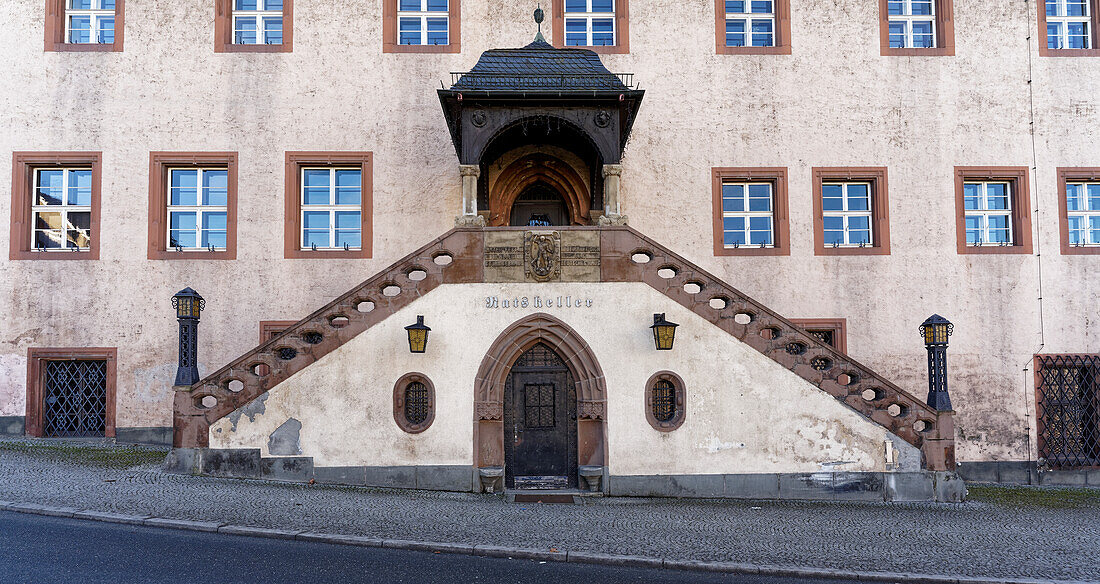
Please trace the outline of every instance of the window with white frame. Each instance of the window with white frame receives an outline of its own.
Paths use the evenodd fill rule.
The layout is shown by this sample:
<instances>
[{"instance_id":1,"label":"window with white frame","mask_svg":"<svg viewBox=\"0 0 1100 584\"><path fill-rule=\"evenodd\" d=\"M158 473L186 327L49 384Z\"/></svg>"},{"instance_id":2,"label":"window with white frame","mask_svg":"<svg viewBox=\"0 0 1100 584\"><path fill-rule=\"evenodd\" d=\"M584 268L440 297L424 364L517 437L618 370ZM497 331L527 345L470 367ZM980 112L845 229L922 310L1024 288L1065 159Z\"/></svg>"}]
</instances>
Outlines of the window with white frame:
<instances>
[{"instance_id":1,"label":"window with white frame","mask_svg":"<svg viewBox=\"0 0 1100 584\"><path fill-rule=\"evenodd\" d=\"M245 45L279 45L283 43L283 0L233 0L233 43Z\"/></svg>"},{"instance_id":2,"label":"window with white frame","mask_svg":"<svg viewBox=\"0 0 1100 584\"><path fill-rule=\"evenodd\" d=\"M115 42L115 24L116 0L66 0L65 26L66 30L65 38L67 43L82 44L111 44Z\"/></svg>"},{"instance_id":3,"label":"window with white frame","mask_svg":"<svg viewBox=\"0 0 1100 584\"><path fill-rule=\"evenodd\" d=\"M736 248L745 246L764 248L774 247L775 243L773 214L774 204L773 198L774 186L771 182L739 182L729 181L722 183L722 209L723 245L728 248Z\"/></svg>"},{"instance_id":4,"label":"window with white frame","mask_svg":"<svg viewBox=\"0 0 1100 584\"><path fill-rule=\"evenodd\" d=\"M1091 0L1046 0L1047 43L1048 49L1091 49Z\"/></svg>"},{"instance_id":5,"label":"window with white frame","mask_svg":"<svg viewBox=\"0 0 1100 584\"><path fill-rule=\"evenodd\" d=\"M31 248L40 251L74 251L90 249L91 237L91 215L93 171L89 168L52 168L35 170L32 209L32 222L33 226Z\"/></svg>"},{"instance_id":6,"label":"window with white frame","mask_svg":"<svg viewBox=\"0 0 1100 584\"><path fill-rule=\"evenodd\" d=\"M565 45L570 46L614 46L616 42L615 17L615 0L565 0L564 18L565 22Z\"/></svg>"},{"instance_id":7,"label":"window with white frame","mask_svg":"<svg viewBox=\"0 0 1100 584\"><path fill-rule=\"evenodd\" d=\"M725 32L726 46L731 47L770 47L775 46L775 0L725 0Z\"/></svg>"},{"instance_id":8,"label":"window with white frame","mask_svg":"<svg viewBox=\"0 0 1100 584\"><path fill-rule=\"evenodd\" d=\"M864 247L872 245L872 229L871 182L826 182L821 185L822 205L823 244L828 247Z\"/></svg>"},{"instance_id":9,"label":"window with white frame","mask_svg":"<svg viewBox=\"0 0 1100 584\"><path fill-rule=\"evenodd\" d=\"M228 206L228 170L224 168L174 168L169 171L169 193L167 209L168 219L168 248L180 251L222 251L226 249Z\"/></svg>"},{"instance_id":10,"label":"window with white frame","mask_svg":"<svg viewBox=\"0 0 1100 584\"><path fill-rule=\"evenodd\" d=\"M890 48L935 48L936 44L936 0L888 0L887 6L888 10L889 42Z\"/></svg>"},{"instance_id":11,"label":"window with white frame","mask_svg":"<svg viewBox=\"0 0 1100 584\"><path fill-rule=\"evenodd\" d=\"M1068 232L1069 236L1069 244L1076 247L1093 246L1100 246L1100 183L1094 182L1067 182L1066 187Z\"/></svg>"},{"instance_id":12,"label":"window with white frame","mask_svg":"<svg viewBox=\"0 0 1100 584\"><path fill-rule=\"evenodd\" d=\"M318 167L302 168L301 219L301 250L361 250L362 232L362 172L360 168Z\"/></svg>"},{"instance_id":13,"label":"window with white frame","mask_svg":"<svg viewBox=\"0 0 1100 584\"><path fill-rule=\"evenodd\" d=\"M1012 183L1003 181L965 181L963 185L964 213L967 246L998 246L1013 245L1012 204Z\"/></svg>"},{"instance_id":14,"label":"window with white frame","mask_svg":"<svg viewBox=\"0 0 1100 584\"><path fill-rule=\"evenodd\" d=\"M399 45L449 45L449 11L448 0L398 0Z\"/></svg>"}]
</instances>

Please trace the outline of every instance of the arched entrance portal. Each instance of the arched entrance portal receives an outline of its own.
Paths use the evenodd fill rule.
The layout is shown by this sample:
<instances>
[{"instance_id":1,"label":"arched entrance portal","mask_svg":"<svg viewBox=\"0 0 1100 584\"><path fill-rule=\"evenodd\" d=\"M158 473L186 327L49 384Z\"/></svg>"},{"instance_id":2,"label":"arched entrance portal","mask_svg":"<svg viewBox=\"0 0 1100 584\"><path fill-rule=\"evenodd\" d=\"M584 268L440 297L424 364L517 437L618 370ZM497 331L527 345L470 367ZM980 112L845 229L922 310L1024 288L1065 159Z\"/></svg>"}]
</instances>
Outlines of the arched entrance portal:
<instances>
[{"instance_id":1,"label":"arched entrance portal","mask_svg":"<svg viewBox=\"0 0 1100 584\"><path fill-rule=\"evenodd\" d=\"M546 344L539 342L521 355L513 364L505 381L503 414L505 433L505 486L511 488L568 488L577 486L576 431L576 394L572 376L563 359Z\"/></svg>"},{"instance_id":2,"label":"arched entrance portal","mask_svg":"<svg viewBox=\"0 0 1100 584\"><path fill-rule=\"evenodd\" d=\"M568 225L568 212L564 201L559 193L549 185L543 182L538 182L524 190L517 198L512 206L510 224L514 226L555 226Z\"/></svg>"},{"instance_id":3,"label":"arched entrance portal","mask_svg":"<svg viewBox=\"0 0 1100 584\"><path fill-rule=\"evenodd\" d=\"M536 313L513 323L498 336L483 358L475 382L474 459L478 468L504 468L507 485L521 488L534 486L531 480L515 481L515 477L548 476L564 476L521 474L533 472L558 472L565 466L565 485L577 486L578 467L601 467L606 465L606 387L603 373L590 347L573 329L559 319L544 313ZM544 443L560 454L562 447L550 440L564 439L565 461L558 457L548 462L540 460L538 453ZM528 428L526 407L529 387L532 401L531 419L539 426ZM551 405L554 409L552 436L538 433L549 428ZM542 387L548 384L556 385L552 392ZM516 427L517 418L522 418L523 428Z\"/></svg>"}]
</instances>

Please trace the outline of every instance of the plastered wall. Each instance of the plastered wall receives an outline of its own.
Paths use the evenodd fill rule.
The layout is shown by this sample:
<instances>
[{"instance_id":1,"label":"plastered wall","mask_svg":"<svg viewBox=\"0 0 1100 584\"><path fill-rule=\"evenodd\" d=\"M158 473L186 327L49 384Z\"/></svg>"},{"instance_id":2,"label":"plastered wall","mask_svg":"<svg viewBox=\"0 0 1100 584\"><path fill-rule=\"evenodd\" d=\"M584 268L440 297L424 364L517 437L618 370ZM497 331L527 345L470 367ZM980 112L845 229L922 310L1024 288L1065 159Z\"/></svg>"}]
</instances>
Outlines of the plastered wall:
<instances>
[{"instance_id":1,"label":"plastered wall","mask_svg":"<svg viewBox=\"0 0 1100 584\"><path fill-rule=\"evenodd\" d=\"M849 353L919 396L925 391L924 354L915 327L934 311L956 322L949 363L960 460L1021 460L1034 456L1034 391L1029 363L1034 352L1100 352L1096 256L1059 256L1055 167L1099 165L1100 59L1038 57L1033 2L955 0L955 57L880 57L877 1L792 2L792 56L715 55L713 1L630 1L630 54L603 56L610 70L632 72L646 94L623 160L622 207L634 226L790 318L847 317ZM169 426L176 341L169 296L188 285L209 300L200 330L200 370L212 371L256 344L258 321L299 318L452 225L462 197L457 163L434 90L450 71L468 70L484 49L526 45L534 35L530 3L499 0L463 0L461 54L383 54L380 0L297 2L293 53L214 54L212 2L128 2L124 53L43 53L44 4L39 0L0 2L0 64L6 81L0 88L0 156L24 150L95 150L104 152L100 261L7 261L8 237L0 237L0 416L25 412L27 347L118 346L118 426ZM158 150L232 150L240 153L238 251L236 261L147 261L148 152ZM286 150L365 150L375 152L373 260L283 260L283 163ZM713 257L710 170L714 166L786 166L790 170L790 257ZM1035 255L957 255L952 168L956 165L1031 165ZM892 255L820 258L813 255L811 169L816 166L887 166ZM11 185L10 166L0 163L0 185ZM10 217L10 200L1 196L0 218Z\"/></svg>"},{"instance_id":2,"label":"plastered wall","mask_svg":"<svg viewBox=\"0 0 1100 584\"><path fill-rule=\"evenodd\" d=\"M472 464L474 383L477 370L497 335L512 323L535 312L546 312L564 321L589 343L606 377L607 393L608 466L612 475L810 472L823 470L884 471L886 430L718 328L642 283L580 283L576 284L470 284L441 286L269 391L261 406L255 403L212 425L210 446L216 448L258 448L267 456L269 435L291 417L302 423L299 441L303 456L312 456L317 466L379 466L429 464ZM435 422L421 434L406 434L393 420L393 385L403 374L415 371L429 376L436 390ZM682 426L671 432L656 431L645 420L645 385L651 375L662 370L674 371L684 380L686 418ZM673 351L656 351L649 326L654 312L663 312L680 325ZM418 315L432 328L426 354L410 354L403 327ZM580 307L533 309L534 295L584 300ZM488 308L485 298L495 296L501 300L527 297L533 301L527 308Z\"/></svg>"}]
</instances>

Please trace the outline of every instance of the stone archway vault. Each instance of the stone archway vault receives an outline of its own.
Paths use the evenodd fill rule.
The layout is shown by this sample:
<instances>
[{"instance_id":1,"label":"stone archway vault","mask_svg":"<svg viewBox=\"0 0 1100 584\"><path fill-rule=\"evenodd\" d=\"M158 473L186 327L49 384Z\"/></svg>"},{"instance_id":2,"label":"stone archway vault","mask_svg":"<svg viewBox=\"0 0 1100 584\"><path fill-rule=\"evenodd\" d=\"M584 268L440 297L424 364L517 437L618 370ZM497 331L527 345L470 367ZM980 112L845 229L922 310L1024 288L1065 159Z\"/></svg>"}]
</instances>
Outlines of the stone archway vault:
<instances>
[{"instance_id":1,"label":"stone archway vault","mask_svg":"<svg viewBox=\"0 0 1100 584\"><path fill-rule=\"evenodd\" d=\"M566 362L576 384L577 406L577 446L578 466L605 466L607 461L606 410L607 391L604 375L590 347L577 332L564 322L548 314L536 313L518 320L503 331L491 345L480 365L474 384L474 460L478 468L503 467L505 458L504 453L503 392L506 378L517 358L533 346L541 342L554 349Z\"/></svg>"},{"instance_id":2,"label":"stone archway vault","mask_svg":"<svg viewBox=\"0 0 1100 584\"><path fill-rule=\"evenodd\" d=\"M505 226L510 224L512 208L516 200L525 189L539 182L547 184L562 196L572 225L588 225L592 197L585 182L573 167L567 162L554 156L540 153L532 153L512 162L502 170L489 192L490 217L488 221L490 226Z\"/></svg>"}]
</instances>

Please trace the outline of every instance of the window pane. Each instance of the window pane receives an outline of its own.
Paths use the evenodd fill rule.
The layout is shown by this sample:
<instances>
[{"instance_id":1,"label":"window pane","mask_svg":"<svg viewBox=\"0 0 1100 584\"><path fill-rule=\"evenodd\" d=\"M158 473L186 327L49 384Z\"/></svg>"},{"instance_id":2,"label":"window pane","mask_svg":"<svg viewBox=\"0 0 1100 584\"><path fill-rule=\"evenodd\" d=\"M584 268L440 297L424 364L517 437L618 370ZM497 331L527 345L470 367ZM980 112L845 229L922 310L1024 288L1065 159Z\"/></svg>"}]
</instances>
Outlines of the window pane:
<instances>
[{"instance_id":1,"label":"window pane","mask_svg":"<svg viewBox=\"0 0 1100 584\"><path fill-rule=\"evenodd\" d=\"M325 248L330 247L330 234L328 230L320 231L312 231L308 230L304 232L304 247L308 249L314 246L321 248Z\"/></svg>"},{"instance_id":2,"label":"window pane","mask_svg":"<svg viewBox=\"0 0 1100 584\"><path fill-rule=\"evenodd\" d=\"M318 204L326 205L331 203L330 174L329 169L308 169L303 172L303 204L307 205Z\"/></svg>"},{"instance_id":3,"label":"window pane","mask_svg":"<svg viewBox=\"0 0 1100 584\"><path fill-rule=\"evenodd\" d=\"M448 26L448 22L446 18L427 18L427 44L432 45L444 45L448 44L448 36L447 32Z\"/></svg>"},{"instance_id":4,"label":"window pane","mask_svg":"<svg viewBox=\"0 0 1100 584\"><path fill-rule=\"evenodd\" d=\"M593 32L613 32L613 19L592 19L592 28Z\"/></svg>"},{"instance_id":5,"label":"window pane","mask_svg":"<svg viewBox=\"0 0 1100 584\"><path fill-rule=\"evenodd\" d=\"M1047 27L1048 43L1048 48L1053 49L1062 48L1060 38L1061 23L1048 23Z\"/></svg>"},{"instance_id":6,"label":"window pane","mask_svg":"<svg viewBox=\"0 0 1100 584\"><path fill-rule=\"evenodd\" d=\"M751 5L751 9L752 13L772 13L772 0L752 0Z\"/></svg>"},{"instance_id":7,"label":"window pane","mask_svg":"<svg viewBox=\"0 0 1100 584\"><path fill-rule=\"evenodd\" d=\"M587 30L587 21L584 19L566 19L566 32L583 32Z\"/></svg>"},{"instance_id":8,"label":"window pane","mask_svg":"<svg viewBox=\"0 0 1100 584\"><path fill-rule=\"evenodd\" d=\"M63 183L65 170L38 170L38 187L36 199L33 204L40 205L58 205L62 203L63 197Z\"/></svg>"},{"instance_id":9,"label":"window pane","mask_svg":"<svg viewBox=\"0 0 1100 584\"><path fill-rule=\"evenodd\" d=\"M224 206L227 205L227 197L228 191L227 178L228 172L225 170L208 170L203 172L202 178L203 182L203 193L202 200L204 205Z\"/></svg>"},{"instance_id":10,"label":"window pane","mask_svg":"<svg viewBox=\"0 0 1100 584\"><path fill-rule=\"evenodd\" d=\"M1083 16L1087 15L1086 2L1089 0L1067 0L1067 16Z\"/></svg>"},{"instance_id":11,"label":"window pane","mask_svg":"<svg viewBox=\"0 0 1100 584\"><path fill-rule=\"evenodd\" d=\"M401 0L399 6L399 11L420 11L422 7L422 3L421 0Z\"/></svg>"},{"instance_id":12,"label":"window pane","mask_svg":"<svg viewBox=\"0 0 1100 584\"><path fill-rule=\"evenodd\" d=\"M734 231L741 232L745 230L745 217L725 217L723 220L723 229L726 231Z\"/></svg>"},{"instance_id":13,"label":"window pane","mask_svg":"<svg viewBox=\"0 0 1100 584\"><path fill-rule=\"evenodd\" d=\"M987 189L987 209L994 210L1005 210L1009 208L1007 185L998 183L995 183L986 185Z\"/></svg>"},{"instance_id":14,"label":"window pane","mask_svg":"<svg viewBox=\"0 0 1100 584\"><path fill-rule=\"evenodd\" d=\"M889 0L888 5L888 15L904 15L904 0Z\"/></svg>"},{"instance_id":15,"label":"window pane","mask_svg":"<svg viewBox=\"0 0 1100 584\"><path fill-rule=\"evenodd\" d=\"M274 11L279 10L280 12L283 8L283 0L265 0L264 5L265 10Z\"/></svg>"},{"instance_id":16,"label":"window pane","mask_svg":"<svg viewBox=\"0 0 1100 584\"><path fill-rule=\"evenodd\" d=\"M62 226L62 212L39 212L35 214L35 229L60 229Z\"/></svg>"},{"instance_id":17,"label":"window pane","mask_svg":"<svg viewBox=\"0 0 1100 584\"><path fill-rule=\"evenodd\" d=\"M1091 219L1091 228L1090 226L1091 237L1090 242L1094 244L1100 243L1100 216L1092 216Z\"/></svg>"},{"instance_id":18,"label":"window pane","mask_svg":"<svg viewBox=\"0 0 1100 584\"><path fill-rule=\"evenodd\" d=\"M330 213L326 211L308 211L303 213L303 227L306 229L321 229L328 230L330 225L329 226Z\"/></svg>"},{"instance_id":19,"label":"window pane","mask_svg":"<svg viewBox=\"0 0 1100 584\"><path fill-rule=\"evenodd\" d=\"M197 238L195 231L185 231L171 230L169 236L169 247L192 248L196 247Z\"/></svg>"},{"instance_id":20,"label":"window pane","mask_svg":"<svg viewBox=\"0 0 1100 584\"><path fill-rule=\"evenodd\" d=\"M256 0L236 0L235 9L238 10L257 10L258 5Z\"/></svg>"},{"instance_id":21,"label":"window pane","mask_svg":"<svg viewBox=\"0 0 1100 584\"><path fill-rule=\"evenodd\" d=\"M565 12L587 12L587 4L586 0L566 0L565 7Z\"/></svg>"},{"instance_id":22,"label":"window pane","mask_svg":"<svg viewBox=\"0 0 1100 584\"><path fill-rule=\"evenodd\" d=\"M1068 37L1068 48L1081 49L1088 47L1087 38L1087 27L1086 23L1078 22L1067 23Z\"/></svg>"},{"instance_id":23,"label":"window pane","mask_svg":"<svg viewBox=\"0 0 1100 584\"><path fill-rule=\"evenodd\" d=\"M723 211L728 212L740 212L745 211L744 192L744 185L735 185L727 184L723 186Z\"/></svg>"},{"instance_id":24,"label":"window pane","mask_svg":"<svg viewBox=\"0 0 1100 584\"><path fill-rule=\"evenodd\" d=\"M906 48L906 22L889 22L889 38L890 48Z\"/></svg>"},{"instance_id":25,"label":"window pane","mask_svg":"<svg viewBox=\"0 0 1100 584\"><path fill-rule=\"evenodd\" d=\"M361 170L336 170L336 204L343 205L358 205L361 201Z\"/></svg>"},{"instance_id":26,"label":"window pane","mask_svg":"<svg viewBox=\"0 0 1100 584\"><path fill-rule=\"evenodd\" d=\"M984 208L982 207L981 184L965 183L963 188L964 200L964 209L969 210L978 210Z\"/></svg>"},{"instance_id":27,"label":"window pane","mask_svg":"<svg viewBox=\"0 0 1100 584\"><path fill-rule=\"evenodd\" d=\"M183 229L186 230L192 230L196 229L197 223L196 213L192 212L170 212L170 229L177 230Z\"/></svg>"},{"instance_id":28,"label":"window pane","mask_svg":"<svg viewBox=\"0 0 1100 584\"><path fill-rule=\"evenodd\" d=\"M854 210L865 211L870 209L869 192L868 186L864 184L850 184L847 189L848 197L848 210Z\"/></svg>"},{"instance_id":29,"label":"window pane","mask_svg":"<svg viewBox=\"0 0 1100 584\"><path fill-rule=\"evenodd\" d=\"M69 221L66 238L68 248L85 248L89 247L91 234L90 225L90 212L68 213L68 221Z\"/></svg>"},{"instance_id":30,"label":"window pane","mask_svg":"<svg viewBox=\"0 0 1100 584\"><path fill-rule=\"evenodd\" d=\"M823 210L830 211L836 211L843 210L842 193L843 195L843 187L838 184L822 184Z\"/></svg>"},{"instance_id":31,"label":"window pane","mask_svg":"<svg viewBox=\"0 0 1100 584\"><path fill-rule=\"evenodd\" d=\"M752 20L752 42L753 46L770 46L774 45L772 31L773 26L771 20Z\"/></svg>"},{"instance_id":32,"label":"window pane","mask_svg":"<svg viewBox=\"0 0 1100 584\"><path fill-rule=\"evenodd\" d=\"M744 229L744 218L738 217L728 217L723 219L724 239L724 245L730 246L735 245L746 245Z\"/></svg>"},{"instance_id":33,"label":"window pane","mask_svg":"<svg viewBox=\"0 0 1100 584\"><path fill-rule=\"evenodd\" d=\"M101 17L97 19L97 38L96 42L100 43L109 44L114 42L114 16L109 16L107 17Z\"/></svg>"},{"instance_id":34,"label":"window pane","mask_svg":"<svg viewBox=\"0 0 1100 584\"><path fill-rule=\"evenodd\" d=\"M745 0L726 0L725 5L726 14L741 13L745 13Z\"/></svg>"},{"instance_id":35,"label":"window pane","mask_svg":"<svg viewBox=\"0 0 1100 584\"><path fill-rule=\"evenodd\" d=\"M360 212L356 211L353 212L350 211L346 212L336 212L336 223L335 227L339 230L356 229L360 229Z\"/></svg>"},{"instance_id":36,"label":"window pane","mask_svg":"<svg viewBox=\"0 0 1100 584\"><path fill-rule=\"evenodd\" d=\"M236 17L234 26L235 32L234 39L236 44L256 44L257 40L256 29L256 17Z\"/></svg>"},{"instance_id":37,"label":"window pane","mask_svg":"<svg viewBox=\"0 0 1100 584\"><path fill-rule=\"evenodd\" d=\"M1067 209L1070 211L1074 211L1085 210L1082 206L1084 202L1082 198L1082 192L1084 185L1070 183L1066 185Z\"/></svg>"},{"instance_id":38,"label":"window pane","mask_svg":"<svg viewBox=\"0 0 1100 584\"><path fill-rule=\"evenodd\" d=\"M933 25L932 21L916 21L912 23L913 45L916 48L930 48L934 47Z\"/></svg>"},{"instance_id":39,"label":"window pane","mask_svg":"<svg viewBox=\"0 0 1100 584\"><path fill-rule=\"evenodd\" d=\"M1058 0L1046 0L1046 12L1047 16L1058 16Z\"/></svg>"},{"instance_id":40,"label":"window pane","mask_svg":"<svg viewBox=\"0 0 1100 584\"><path fill-rule=\"evenodd\" d=\"M771 184L754 184L749 186L749 210L756 212L771 212Z\"/></svg>"},{"instance_id":41,"label":"window pane","mask_svg":"<svg viewBox=\"0 0 1100 584\"><path fill-rule=\"evenodd\" d=\"M448 0L427 0L427 11L437 11L444 12L448 11Z\"/></svg>"},{"instance_id":42,"label":"window pane","mask_svg":"<svg viewBox=\"0 0 1100 584\"><path fill-rule=\"evenodd\" d=\"M266 17L263 19L264 23L264 40L265 44L282 44L282 17Z\"/></svg>"},{"instance_id":43,"label":"window pane","mask_svg":"<svg viewBox=\"0 0 1100 584\"><path fill-rule=\"evenodd\" d=\"M1067 218L1068 233L1070 245L1074 245L1083 244L1085 240L1084 234L1083 223L1084 217L1078 216L1071 216Z\"/></svg>"},{"instance_id":44,"label":"window pane","mask_svg":"<svg viewBox=\"0 0 1100 584\"><path fill-rule=\"evenodd\" d=\"M171 174L170 204L174 206L183 205L197 205L198 201L197 176L199 171L195 170L172 169Z\"/></svg>"},{"instance_id":45,"label":"window pane","mask_svg":"<svg viewBox=\"0 0 1100 584\"><path fill-rule=\"evenodd\" d=\"M749 219L750 227L750 245L761 245L759 244L772 245L771 217L752 217Z\"/></svg>"},{"instance_id":46,"label":"window pane","mask_svg":"<svg viewBox=\"0 0 1100 584\"><path fill-rule=\"evenodd\" d=\"M212 246L216 248L226 248L226 233L223 231L204 231L202 234L201 246L205 248Z\"/></svg>"},{"instance_id":47,"label":"window pane","mask_svg":"<svg viewBox=\"0 0 1100 584\"><path fill-rule=\"evenodd\" d=\"M913 0L911 4L911 15L933 15L933 0Z\"/></svg>"},{"instance_id":48,"label":"window pane","mask_svg":"<svg viewBox=\"0 0 1100 584\"><path fill-rule=\"evenodd\" d=\"M591 0L592 12L598 12L609 13L614 12L614 0Z\"/></svg>"},{"instance_id":49,"label":"window pane","mask_svg":"<svg viewBox=\"0 0 1100 584\"><path fill-rule=\"evenodd\" d=\"M360 231L356 230L352 231L348 230L337 230L335 246L342 249L345 245L352 248L357 248L361 246L361 237Z\"/></svg>"},{"instance_id":50,"label":"window pane","mask_svg":"<svg viewBox=\"0 0 1100 584\"><path fill-rule=\"evenodd\" d=\"M35 249L58 249L62 247L63 231L40 231L36 230L34 233L34 245Z\"/></svg>"},{"instance_id":51,"label":"window pane","mask_svg":"<svg viewBox=\"0 0 1100 584\"><path fill-rule=\"evenodd\" d=\"M74 170L69 172L69 185L67 199L70 205L91 205L92 170Z\"/></svg>"},{"instance_id":52,"label":"window pane","mask_svg":"<svg viewBox=\"0 0 1100 584\"><path fill-rule=\"evenodd\" d=\"M1088 208L1089 210L1100 211L1100 184L1087 184Z\"/></svg>"},{"instance_id":53,"label":"window pane","mask_svg":"<svg viewBox=\"0 0 1100 584\"><path fill-rule=\"evenodd\" d=\"M84 15L70 17L70 28L69 43L91 43L91 17Z\"/></svg>"},{"instance_id":54,"label":"window pane","mask_svg":"<svg viewBox=\"0 0 1100 584\"><path fill-rule=\"evenodd\" d=\"M227 227L227 217L226 213L217 212L213 213L203 213L202 228L206 230L224 231Z\"/></svg>"},{"instance_id":55,"label":"window pane","mask_svg":"<svg viewBox=\"0 0 1100 584\"><path fill-rule=\"evenodd\" d=\"M726 25L726 45L735 47L740 46L745 46L746 38L745 34L747 22L746 20L727 20Z\"/></svg>"},{"instance_id":56,"label":"window pane","mask_svg":"<svg viewBox=\"0 0 1100 584\"><path fill-rule=\"evenodd\" d=\"M1008 227L1008 217L1001 215L991 215L986 218L988 223L989 243L1010 243Z\"/></svg>"},{"instance_id":57,"label":"window pane","mask_svg":"<svg viewBox=\"0 0 1100 584\"><path fill-rule=\"evenodd\" d=\"M72 9L93 9L94 5L93 0L70 0L69 7Z\"/></svg>"},{"instance_id":58,"label":"window pane","mask_svg":"<svg viewBox=\"0 0 1100 584\"><path fill-rule=\"evenodd\" d=\"M965 219L967 243L971 245L984 241L984 237L982 235L982 225L983 221L981 216L966 216Z\"/></svg>"}]
</instances>

